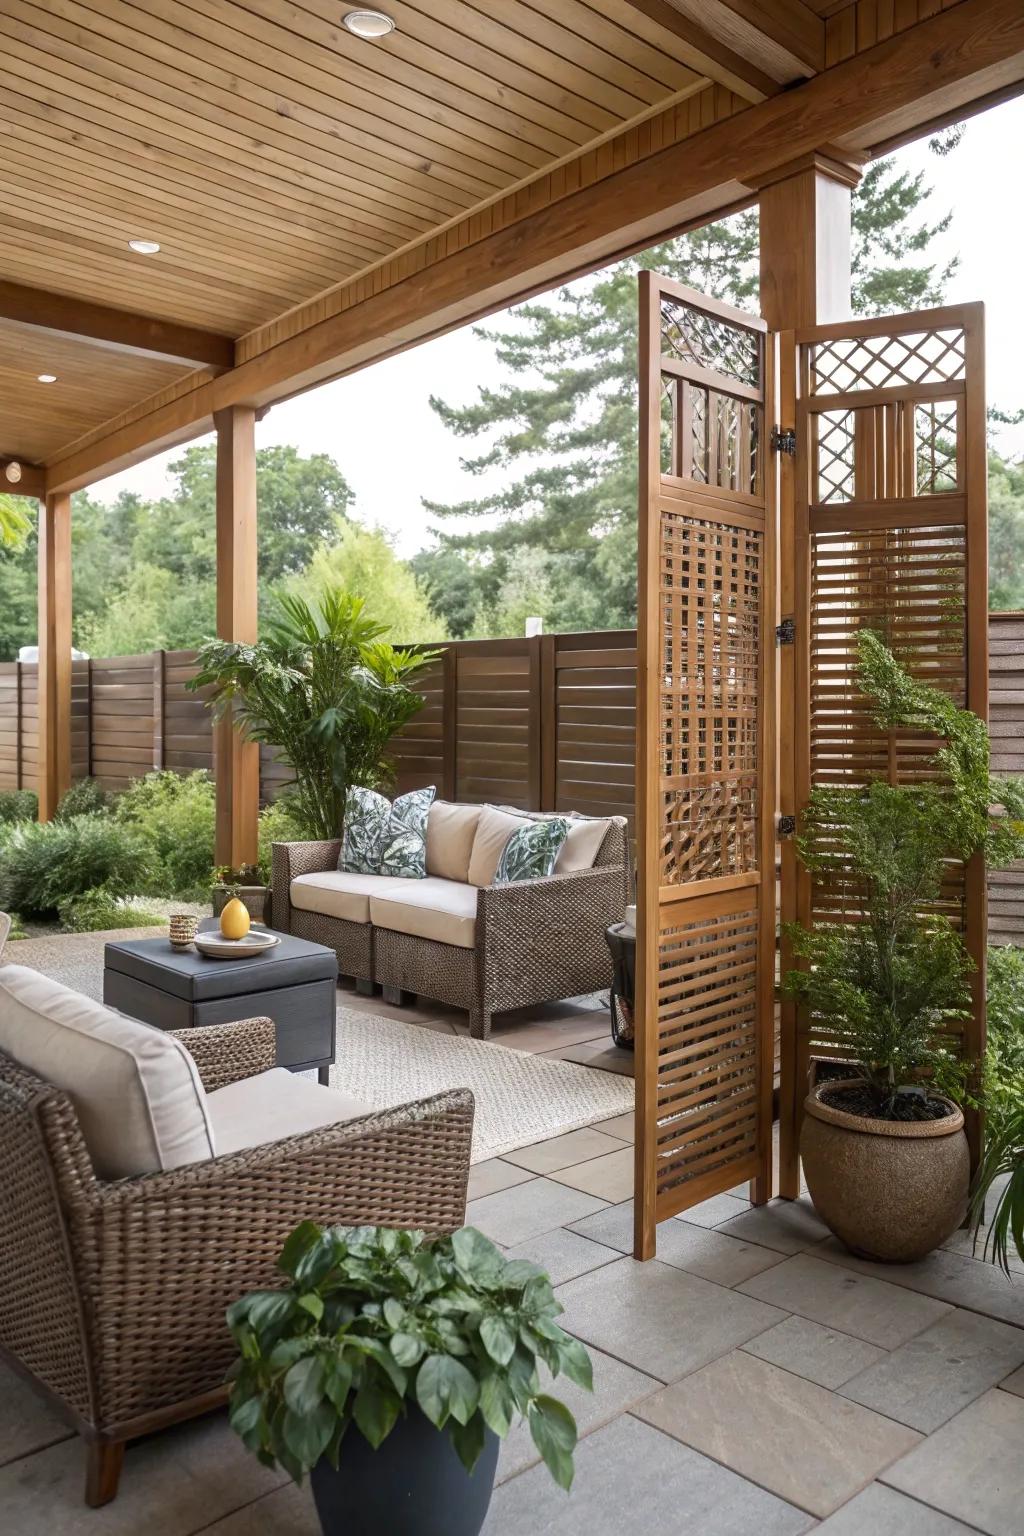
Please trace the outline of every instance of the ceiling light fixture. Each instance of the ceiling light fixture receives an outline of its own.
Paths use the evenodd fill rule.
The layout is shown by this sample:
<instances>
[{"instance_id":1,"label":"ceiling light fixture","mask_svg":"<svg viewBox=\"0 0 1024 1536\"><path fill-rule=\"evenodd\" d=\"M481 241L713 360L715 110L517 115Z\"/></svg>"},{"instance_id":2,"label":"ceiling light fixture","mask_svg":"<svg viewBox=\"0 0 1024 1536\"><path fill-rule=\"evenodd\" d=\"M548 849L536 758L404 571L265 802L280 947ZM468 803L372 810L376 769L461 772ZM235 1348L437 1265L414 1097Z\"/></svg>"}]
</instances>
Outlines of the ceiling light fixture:
<instances>
[{"instance_id":1,"label":"ceiling light fixture","mask_svg":"<svg viewBox=\"0 0 1024 1536\"><path fill-rule=\"evenodd\" d=\"M159 252L161 248L159 243L152 240L139 238L128 240L128 246L134 253L145 255L151 255Z\"/></svg>"},{"instance_id":2,"label":"ceiling light fixture","mask_svg":"<svg viewBox=\"0 0 1024 1536\"><path fill-rule=\"evenodd\" d=\"M358 37L370 40L379 40L395 30L396 24L393 18L382 12L374 10L353 10L342 17L343 24L348 31Z\"/></svg>"},{"instance_id":3,"label":"ceiling light fixture","mask_svg":"<svg viewBox=\"0 0 1024 1536\"><path fill-rule=\"evenodd\" d=\"M8 483L13 484L18 484L22 478L22 469L20 464L16 461L12 461L5 466L5 477Z\"/></svg>"},{"instance_id":4,"label":"ceiling light fixture","mask_svg":"<svg viewBox=\"0 0 1024 1536\"><path fill-rule=\"evenodd\" d=\"M51 384L57 382L57 376L50 373L42 373L37 376L38 382L45 384Z\"/></svg>"}]
</instances>

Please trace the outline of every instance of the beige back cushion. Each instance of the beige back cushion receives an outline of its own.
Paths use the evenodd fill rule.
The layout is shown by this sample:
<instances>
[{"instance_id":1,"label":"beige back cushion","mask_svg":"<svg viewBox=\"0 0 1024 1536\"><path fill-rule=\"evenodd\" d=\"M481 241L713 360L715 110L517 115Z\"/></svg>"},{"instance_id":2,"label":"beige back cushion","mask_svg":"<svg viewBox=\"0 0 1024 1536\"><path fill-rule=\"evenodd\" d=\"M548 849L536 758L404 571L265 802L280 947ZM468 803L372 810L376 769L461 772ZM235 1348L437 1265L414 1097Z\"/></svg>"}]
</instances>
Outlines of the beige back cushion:
<instances>
[{"instance_id":1,"label":"beige back cushion","mask_svg":"<svg viewBox=\"0 0 1024 1536\"><path fill-rule=\"evenodd\" d=\"M482 809L473 844L468 871L469 882L476 887L491 886L502 851L511 835L524 824L522 817L486 805Z\"/></svg>"},{"instance_id":2,"label":"beige back cushion","mask_svg":"<svg viewBox=\"0 0 1024 1536\"><path fill-rule=\"evenodd\" d=\"M558 875L591 869L611 824L608 819L593 819L575 818L570 820L569 831L557 857L553 873Z\"/></svg>"},{"instance_id":3,"label":"beige back cushion","mask_svg":"<svg viewBox=\"0 0 1024 1536\"><path fill-rule=\"evenodd\" d=\"M128 1018L25 967L11 964L0 966L0 1049L37 1076L66 1091L72 1099L97 1178L114 1179L171 1169L212 1158L215 1154L212 1126L206 1109L206 1096L192 1058L178 1040L160 1030Z\"/></svg>"},{"instance_id":4,"label":"beige back cushion","mask_svg":"<svg viewBox=\"0 0 1024 1536\"><path fill-rule=\"evenodd\" d=\"M463 805L434 800L428 814L426 841L426 863L427 875L455 881L468 882L473 845L481 815L482 807L475 805Z\"/></svg>"}]
</instances>

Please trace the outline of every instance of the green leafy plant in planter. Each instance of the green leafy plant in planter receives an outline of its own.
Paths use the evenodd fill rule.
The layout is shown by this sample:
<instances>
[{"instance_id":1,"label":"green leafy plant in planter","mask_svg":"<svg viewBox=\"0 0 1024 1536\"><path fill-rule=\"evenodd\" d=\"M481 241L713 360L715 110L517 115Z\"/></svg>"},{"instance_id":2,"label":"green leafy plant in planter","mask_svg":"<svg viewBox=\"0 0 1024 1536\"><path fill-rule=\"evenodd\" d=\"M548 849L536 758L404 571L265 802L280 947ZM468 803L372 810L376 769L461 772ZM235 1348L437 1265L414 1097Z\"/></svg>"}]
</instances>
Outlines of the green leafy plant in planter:
<instances>
[{"instance_id":1,"label":"green leafy plant in planter","mask_svg":"<svg viewBox=\"0 0 1024 1536\"><path fill-rule=\"evenodd\" d=\"M571 1486L577 1425L566 1406L541 1390L539 1363L590 1390L593 1378L587 1350L555 1322L561 1310L546 1275L532 1263L509 1259L472 1227L430 1244L421 1233L368 1227L323 1229L307 1220L288 1237L279 1262L289 1282L285 1290L252 1292L229 1308L228 1321L240 1353L231 1393L230 1422L247 1447L267 1465L279 1464L298 1482L312 1469L315 1498L324 1520L324 1483L338 1467L349 1520L344 1530L434 1531L430 1522L402 1524L407 1501L424 1508L430 1499L413 1497L417 1424L426 1434L429 1462L418 1470L429 1479L447 1458L455 1472L456 1504L469 1503L470 1523L462 1523L459 1508L448 1508L439 1531L478 1531L490 1497L498 1441L523 1416L542 1459L561 1488ZM377 1452L368 1497L381 1501L360 1525L353 1507L368 1446Z\"/></svg>"},{"instance_id":2,"label":"green leafy plant in planter","mask_svg":"<svg viewBox=\"0 0 1024 1536\"><path fill-rule=\"evenodd\" d=\"M420 708L424 700L408 686L411 678L437 654L397 649L382 639L386 629L365 616L363 600L339 590L325 591L315 612L302 598L284 593L276 597L282 616L268 625L268 637L252 645L211 640L199 649L199 671L188 687L211 689L210 702L218 715L230 707L233 719L248 738L274 747L295 774L288 802L308 837L328 839L339 835L348 786L355 784L376 788L388 781L387 748L392 737Z\"/></svg>"},{"instance_id":3,"label":"green leafy plant in planter","mask_svg":"<svg viewBox=\"0 0 1024 1536\"><path fill-rule=\"evenodd\" d=\"M851 1247L883 1258L908 1259L929 1251L942 1227L956 1228L966 1203L967 1152L957 1100L980 1064L962 1061L955 1038L970 1011L972 963L952 922L936 910L948 862L982 854L988 863L1006 863L1024 854L1024 781L990 778L988 733L983 721L937 688L914 679L877 635L867 630L860 635L858 679L877 728L934 738L937 747L912 784L816 788L804 811L797 852L819 886L843 894L846 913L806 929L792 924L787 930L795 955L807 967L787 973L785 990L821 1019L849 1061L848 1083L820 1085L808 1100L801 1147L811 1195L824 1218ZM922 1198L915 1218L879 1189L882 1178L911 1191L920 1158L934 1162L935 1209Z\"/></svg>"}]
</instances>

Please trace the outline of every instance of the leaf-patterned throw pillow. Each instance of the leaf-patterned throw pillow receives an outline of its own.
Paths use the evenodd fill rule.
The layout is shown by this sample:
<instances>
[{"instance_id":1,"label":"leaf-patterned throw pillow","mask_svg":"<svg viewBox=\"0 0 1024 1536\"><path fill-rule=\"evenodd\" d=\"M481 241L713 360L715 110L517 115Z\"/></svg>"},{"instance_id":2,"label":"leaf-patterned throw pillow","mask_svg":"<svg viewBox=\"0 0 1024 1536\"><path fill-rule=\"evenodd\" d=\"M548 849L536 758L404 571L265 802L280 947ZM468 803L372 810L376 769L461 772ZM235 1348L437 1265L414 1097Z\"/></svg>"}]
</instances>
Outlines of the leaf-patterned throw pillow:
<instances>
[{"instance_id":1,"label":"leaf-patterned throw pillow","mask_svg":"<svg viewBox=\"0 0 1024 1536\"><path fill-rule=\"evenodd\" d=\"M569 821L564 818L551 818L543 821L528 820L511 835L500 856L494 878L494 884L503 884L549 876L552 872L559 852L569 830Z\"/></svg>"},{"instance_id":2,"label":"leaf-patterned throw pillow","mask_svg":"<svg viewBox=\"0 0 1024 1536\"><path fill-rule=\"evenodd\" d=\"M386 797L370 789L352 785L347 791L343 825L342 844L338 864L339 871L353 873L378 873L384 841L390 821L392 807Z\"/></svg>"},{"instance_id":3,"label":"leaf-patterned throw pillow","mask_svg":"<svg viewBox=\"0 0 1024 1536\"><path fill-rule=\"evenodd\" d=\"M426 828L428 811L436 793L435 787L431 786L397 798L393 804L383 795L364 787L353 786L347 791L342 843L338 866L341 872L379 874L412 878L426 878Z\"/></svg>"},{"instance_id":4,"label":"leaf-patterned throw pillow","mask_svg":"<svg viewBox=\"0 0 1024 1536\"><path fill-rule=\"evenodd\" d=\"M437 791L433 785L397 798L391 807L390 818L381 851L379 870L380 874L410 878L426 878L426 834L429 809Z\"/></svg>"}]
</instances>

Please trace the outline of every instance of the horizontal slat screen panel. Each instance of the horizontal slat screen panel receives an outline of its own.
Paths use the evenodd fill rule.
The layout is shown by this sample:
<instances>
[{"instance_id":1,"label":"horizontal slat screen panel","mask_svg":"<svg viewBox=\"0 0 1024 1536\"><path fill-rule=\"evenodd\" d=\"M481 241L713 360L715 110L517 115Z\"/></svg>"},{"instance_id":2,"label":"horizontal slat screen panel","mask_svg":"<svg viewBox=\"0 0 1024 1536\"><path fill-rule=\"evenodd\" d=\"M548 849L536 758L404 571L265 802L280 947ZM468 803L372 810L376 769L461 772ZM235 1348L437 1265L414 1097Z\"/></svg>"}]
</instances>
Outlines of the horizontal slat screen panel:
<instances>
[{"instance_id":1,"label":"horizontal slat screen panel","mask_svg":"<svg viewBox=\"0 0 1024 1536\"><path fill-rule=\"evenodd\" d=\"M1024 774L1024 613L992 613L989 623L990 668L989 689L991 764L994 773ZM1024 863L1005 870L992 870L988 878L988 934L990 943L1024 945Z\"/></svg>"},{"instance_id":2,"label":"horizontal slat screen panel","mask_svg":"<svg viewBox=\"0 0 1024 1536\"><path fill-rule=\"evenodd\" d=\"M636 647L633 632L624 632L617 643L612 636L594 637L579 636L565 637L574 642L591 638L594 644L560 644L557 637L554 669L555 757L554 809L594 815L622 815L628 817L632 834L635 798Z\"/></svg>"},{"instance_id":3,"label":"horizontal slat screen panel","mask_svg":"<svg viewBox=\"0 0 1024 1536\"><path fill-rule=\"evenodd\" d=\"M539 752L536 648L525 640L497 652L460 646L455 655L455 743L456 761L455 798L460 801L507 804L520 808L532 808L538 803L539 779L534 767L534 755Z\"/></svg>"}]
</instances>

